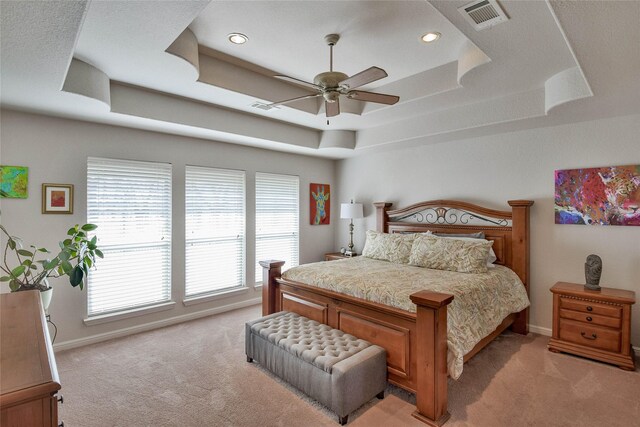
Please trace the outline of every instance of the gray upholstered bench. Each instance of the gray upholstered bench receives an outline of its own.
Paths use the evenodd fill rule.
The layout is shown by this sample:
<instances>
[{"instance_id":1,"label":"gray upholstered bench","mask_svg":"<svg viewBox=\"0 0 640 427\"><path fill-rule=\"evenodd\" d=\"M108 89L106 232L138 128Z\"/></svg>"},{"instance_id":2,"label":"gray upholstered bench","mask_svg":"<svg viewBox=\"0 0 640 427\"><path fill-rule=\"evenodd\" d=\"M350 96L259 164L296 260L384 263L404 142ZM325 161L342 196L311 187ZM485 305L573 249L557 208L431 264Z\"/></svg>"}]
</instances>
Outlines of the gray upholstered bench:
<instances>
[{"instance_id":1,"label":"gray upholstered bench","mask_svg":"<svg viewBox=\"0 0 640 427\"><path fill-rule=\"evenodd\" d=\"M291 312L283 311L246 323L246 335L245 344L248 363L255 360L273 373L329 408L337 414L341 425L345 424L350 413L374 397L383 398L386 385L386 353L384 349L338 330Z\"/></svg>"}]
</instances>

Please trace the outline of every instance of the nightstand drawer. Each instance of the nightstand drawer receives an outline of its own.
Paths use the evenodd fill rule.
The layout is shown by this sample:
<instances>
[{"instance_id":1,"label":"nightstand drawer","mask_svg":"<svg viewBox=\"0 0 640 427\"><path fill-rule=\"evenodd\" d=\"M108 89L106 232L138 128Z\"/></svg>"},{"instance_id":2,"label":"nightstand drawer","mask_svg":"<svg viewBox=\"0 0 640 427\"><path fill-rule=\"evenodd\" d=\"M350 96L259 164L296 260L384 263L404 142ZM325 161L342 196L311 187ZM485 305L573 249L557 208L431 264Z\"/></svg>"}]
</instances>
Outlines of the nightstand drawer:
<instances>
[{"instance_id":1,"label":"nightstand drawer","mask_svg":"<svg viewBox=\"0 0 640 427\"><path fill-rule=\"evenodd\" d=\"M560 309L560 317L586 323L587 324L591 324L609 327L619 329L622 324L621 318L612 317L604 316L587 312L576 311L572 310L564 309Z\"/></svg>"},{"instance_id":2,"label":"nightstand drawer","mask_svg":"<svg viewBox=\"0 0 640 427\"><path fill-rule=\"evenodd\" d=\"M579 300L565 297L560 297L560 307L566 309L595 314L618 318L622 318L622 307L600 303L592 301Z\"/></svg>"},{"instance_id":3,"label":"nightstand drawer","mask_svg":"<svg viewBox=\"0 0 640 427\"><path fill-rule=\"evenodd\" d=\"M560 339L582 345L613 352L620 352L621 346L621 332L618 330L613 330L605 328L573 321L560 319Z\"/></svg>"}]
</instances>

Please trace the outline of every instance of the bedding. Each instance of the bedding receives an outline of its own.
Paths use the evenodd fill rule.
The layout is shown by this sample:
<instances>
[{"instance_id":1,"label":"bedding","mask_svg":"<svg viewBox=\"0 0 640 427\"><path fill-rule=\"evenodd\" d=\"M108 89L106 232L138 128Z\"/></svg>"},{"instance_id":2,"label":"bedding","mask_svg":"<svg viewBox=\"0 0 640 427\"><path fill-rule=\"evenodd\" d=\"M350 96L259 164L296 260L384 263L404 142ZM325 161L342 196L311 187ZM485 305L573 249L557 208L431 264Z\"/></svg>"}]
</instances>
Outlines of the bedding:
<instances>
[{"instance_id":1,"label":"bedding","mask_svg":"<svg viewBox=\"0 0 640 427\"><path fill-rule=\"evenodd\" d=\"M529 306L529 301L524 287L517 275L507 267L498 265L485 273L473 274L431 269L383 261L361 256L347 259L307 264L292 268L283 273L282 277L287 280L299 282L383 304L411 312L415 312L416 308L410 299L410 295L422 289L454 295L454 301L448 306L447 339L448 349L447 362L449 375L456 380L462 373L464 355L471 351L476 344L496 329L508 314L519 312Z\"/></svg>"},{"instance_id":2,"label":"bedding","mask_svg":"<svg viewBox=\"0 0 640 427\"><path fill-rule=\"evenodd\" d=\"M485 232L469 233L464 234L448 233L436 233L426 232L429 234L439 237L457 239L463 240L480 239L485 239ZM493 268L494 264L497 260L497 257L492 247L490 247L489 254L487 261L487 268Z\"/></svg>"},{"instance_id":3,"label":"bedding","mask_svg":"<svg viewBox=\"0 0 640 427\"><path fill-rule=\"evenodd\" d=\"M490 249L493 243L483 239L472 239L437 237L430 234L421 234L415 238L410 257L409 264L416 266L442 270L454 271L464 273L486 273Z\"/></svg>"},{"instance_id":4,"label":"bedding","mask_svg":"<svg viewBox=\"0 0 640 427\"><path fill-rule=\"evenodd\" d=\"M371 258L403 264L408 264L413 244L416 234L390 234L377 232L369 229L366 233L366 240L362 255Z\"/></svg>"}]
</instances>

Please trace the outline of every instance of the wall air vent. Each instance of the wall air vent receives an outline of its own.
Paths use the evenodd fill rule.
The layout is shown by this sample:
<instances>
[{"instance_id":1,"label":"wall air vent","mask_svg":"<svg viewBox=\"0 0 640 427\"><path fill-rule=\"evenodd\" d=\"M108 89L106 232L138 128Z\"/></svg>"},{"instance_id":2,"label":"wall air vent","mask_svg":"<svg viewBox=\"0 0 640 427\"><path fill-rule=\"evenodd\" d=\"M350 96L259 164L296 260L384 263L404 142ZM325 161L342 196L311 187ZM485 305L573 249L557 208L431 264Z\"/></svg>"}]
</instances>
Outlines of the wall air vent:
<instances>
[{"instance_id":1,"label":"wall air vent","mask_svg":"<svg viewBox=\"0 0 640 427\"><path fill-rule=\"evenodd\" d=\"M491 27L508 20L508 17L499 5L496 0L479 0L457 9L473 27L478 31Z\"/></svg>"}]
</instances>

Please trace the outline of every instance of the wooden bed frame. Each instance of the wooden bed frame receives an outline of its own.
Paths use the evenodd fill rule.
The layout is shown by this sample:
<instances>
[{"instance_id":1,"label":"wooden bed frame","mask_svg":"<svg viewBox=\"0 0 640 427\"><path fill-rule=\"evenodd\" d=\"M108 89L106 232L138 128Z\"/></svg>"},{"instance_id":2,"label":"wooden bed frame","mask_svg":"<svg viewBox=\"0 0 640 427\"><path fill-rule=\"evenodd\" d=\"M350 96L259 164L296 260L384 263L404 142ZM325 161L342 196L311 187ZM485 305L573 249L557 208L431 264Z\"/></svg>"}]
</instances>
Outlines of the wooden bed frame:
<instances>
[{"instance_id":1,"label":"wooden bed frame","mask_svg":"<svg viewBox=\"0 0 640 427\"><path fill-rule=\"evenodd\" d=\"M416 292L409 297L418 306L415 313L281 278L282 261L270 260L259 262L263 268L263 291L262 312L266 315L283 310L292 311L383 347L387 352L388 381L416 394L416 410L412 415L427 424L441 426L449 417L447 406L447 306L453 299L452 295L427 291ZM529 209L534 201L522 200L508 201L512 211L499 211L464 202L448 200L434 200L415 204L402 209L390 210L392 203L375 203L378 231L391 233L424 232L428 230L441 233L470 233L483 231L488 240L492 240L498 263L510 268L520 277L529 295ZM496 330L484 339L464 358L465 362L479 351L508 327L520 334L528 334L528 308L521 312L508 316Z\"/></svg>"}]
</instances>

